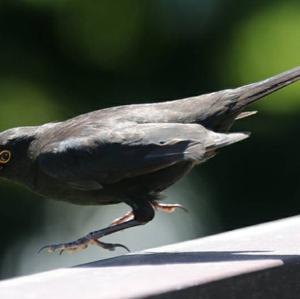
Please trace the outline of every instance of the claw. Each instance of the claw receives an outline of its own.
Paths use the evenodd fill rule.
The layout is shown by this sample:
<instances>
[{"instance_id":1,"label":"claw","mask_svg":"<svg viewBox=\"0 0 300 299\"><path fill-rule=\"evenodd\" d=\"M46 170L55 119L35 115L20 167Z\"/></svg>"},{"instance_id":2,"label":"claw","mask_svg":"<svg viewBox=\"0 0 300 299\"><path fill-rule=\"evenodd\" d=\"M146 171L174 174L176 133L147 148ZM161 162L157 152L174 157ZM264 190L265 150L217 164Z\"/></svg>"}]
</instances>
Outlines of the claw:
<instances>
[{"instance_id":1,"label":"claw","mask_svg":"<svg viewBox=\"0 0 300 299\"><path fill-rule=\"evenodd\" d=\"M48 247L49 246L44 246L40 248L37 252L38 254L42 252L42 251Z\"/></svg>"}]
</instances>

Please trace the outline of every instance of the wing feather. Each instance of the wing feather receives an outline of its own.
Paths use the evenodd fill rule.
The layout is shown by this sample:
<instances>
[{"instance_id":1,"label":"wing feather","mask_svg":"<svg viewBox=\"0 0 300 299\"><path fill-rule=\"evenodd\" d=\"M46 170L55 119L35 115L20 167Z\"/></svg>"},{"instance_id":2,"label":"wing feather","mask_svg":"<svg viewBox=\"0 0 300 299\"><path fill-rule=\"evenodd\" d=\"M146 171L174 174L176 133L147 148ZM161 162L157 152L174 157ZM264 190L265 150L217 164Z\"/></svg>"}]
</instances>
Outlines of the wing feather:
<instances>
[{"instance_id":1,"label":"wing feather","mask_svg":"<svg viewBox=\"0 0 300 299\"><path fill-rule=\"evenodd\" d=\"M104 184L110 184L124 179L130 177L141 175L159 170L179 162L185 159L185 154L190 144L195 142L187 135L193 135L193 130L182 127L191 125L173 124L146 124L112 130L103 134L99 128L95 134L84 137L82 131L78 137L74 136L45 145L37 158L39 169L51 177L82 189L85 185L87 189L95 188L97 182L100 187Z\"/></svg>"},{"instance_id":2,"label":"wing feather","mask_svg":"<svg viewBox=\"0 0 300 299\"><path fill-rule=\"evenodd\" d=\"M104 187L103 185L117 182L127 178L154 172L185 160L200 162L207 159L206 153L207 149L211 154L214 149L243 139L245 135L221 134L212 132L197 124L190 124L157 123L153 124L137 124L124 127L116 126L102 130L98 127L94 130L82 128L79 133L43 146L37 159L40 170L56 179L67 183L75 188L91 190ZM88 136L84 130L89 132Z\"/></svg>"}]
</instances>

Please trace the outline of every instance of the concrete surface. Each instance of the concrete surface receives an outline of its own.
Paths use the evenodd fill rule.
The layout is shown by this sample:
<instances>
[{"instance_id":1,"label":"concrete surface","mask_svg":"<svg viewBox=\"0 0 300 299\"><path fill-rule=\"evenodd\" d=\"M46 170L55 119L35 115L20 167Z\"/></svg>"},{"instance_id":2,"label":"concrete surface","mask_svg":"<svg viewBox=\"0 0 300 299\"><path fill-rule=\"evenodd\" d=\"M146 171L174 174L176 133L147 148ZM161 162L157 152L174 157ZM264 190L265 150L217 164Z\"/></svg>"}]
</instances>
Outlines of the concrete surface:
<instances>
[{"instance_id":1,"label":"concrete surface","mask_svg":"<svg viewBox=\"0 0 300 299\"><path fill-rule=\"evenodd\" d=\"M72 268L55 270L8 280L0 281L0 298L6 299L41 298L45 299L108 298L226 298L300 298L300 216L281 220L185 242L125 255L115 258L98 261Z\"/></svg>"}]
</instances>

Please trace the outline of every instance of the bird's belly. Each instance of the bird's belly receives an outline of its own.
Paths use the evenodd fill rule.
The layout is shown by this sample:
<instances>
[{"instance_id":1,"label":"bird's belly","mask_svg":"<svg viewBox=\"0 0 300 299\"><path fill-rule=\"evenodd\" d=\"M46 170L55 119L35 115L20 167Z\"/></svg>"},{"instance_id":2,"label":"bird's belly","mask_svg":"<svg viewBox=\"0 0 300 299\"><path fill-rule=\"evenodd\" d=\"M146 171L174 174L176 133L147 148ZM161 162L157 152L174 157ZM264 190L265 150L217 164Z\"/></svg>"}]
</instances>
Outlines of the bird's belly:
<instances>
[{"instance_id":1,"label":"bird's belly","mask_svg":"<svg viewBox=\"0 0 300 299\"><path fill-rule=\"evenodd\" d=\"M33 189L33 191L47 198L56 200L60 201L64 201L76 204L83 205L101 205L118 203L122 201L116 194L111 192L107 192L106 188L98 190L81 190L73 188L69 185L47 177L47 178L40 176L38 181Z\"/></svg>"},{"instance_id":2,"label":"bird's belly","mask_svg":"<svg viewBox=\"0 0 300 299\"><path fill-rule=\"evenodd\" d=\"M112 185L103 187L110 190L116 194L122 195L122 197L129 199L137 199L142 198L151 200L156 198L154 197L159 197L159 193L172 185L177 181L188 173L193 167L195 163L188 161L184 161L158 171L147 174L126 179Z\"/></svg>"},{"instance_id":3,"label":"bird's belly","mask_svg":"<svg viewBox=\"0 0 300 299\"><path fill-rule=\"evenodd\" d=\"M66 184L62 184L56 181L40 180L35 191L45 197L52 199L69 202L81 205L99 205L114 204L122 202L132 199L147 199L152 200L159 196L159 193L175 183L178 180L187 174L191 170L195 163L189 161L185 161L152 173L125 179L116 183L103 185L103 189L86 191L75 189Z\"/></svg>"}]
</instances>

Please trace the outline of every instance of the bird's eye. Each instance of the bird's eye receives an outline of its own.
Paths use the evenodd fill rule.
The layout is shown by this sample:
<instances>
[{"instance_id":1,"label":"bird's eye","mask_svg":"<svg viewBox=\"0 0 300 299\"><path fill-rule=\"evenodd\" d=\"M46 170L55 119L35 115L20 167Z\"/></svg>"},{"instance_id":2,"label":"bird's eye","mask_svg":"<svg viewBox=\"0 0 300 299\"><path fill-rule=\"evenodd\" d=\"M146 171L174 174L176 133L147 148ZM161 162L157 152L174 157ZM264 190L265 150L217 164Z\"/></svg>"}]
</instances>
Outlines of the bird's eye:
<instances>
[{"instance_id":1,"label":"bird's eye","mask_svg":"<svg viewBox=\"0 0 300 299\"><path fill-rule=\"evenodd\" d=\"M11 158L11 152L7 150L4 150L0 152L0 164L5 164L9 162Z\"/></svg>"}]
</instances>

